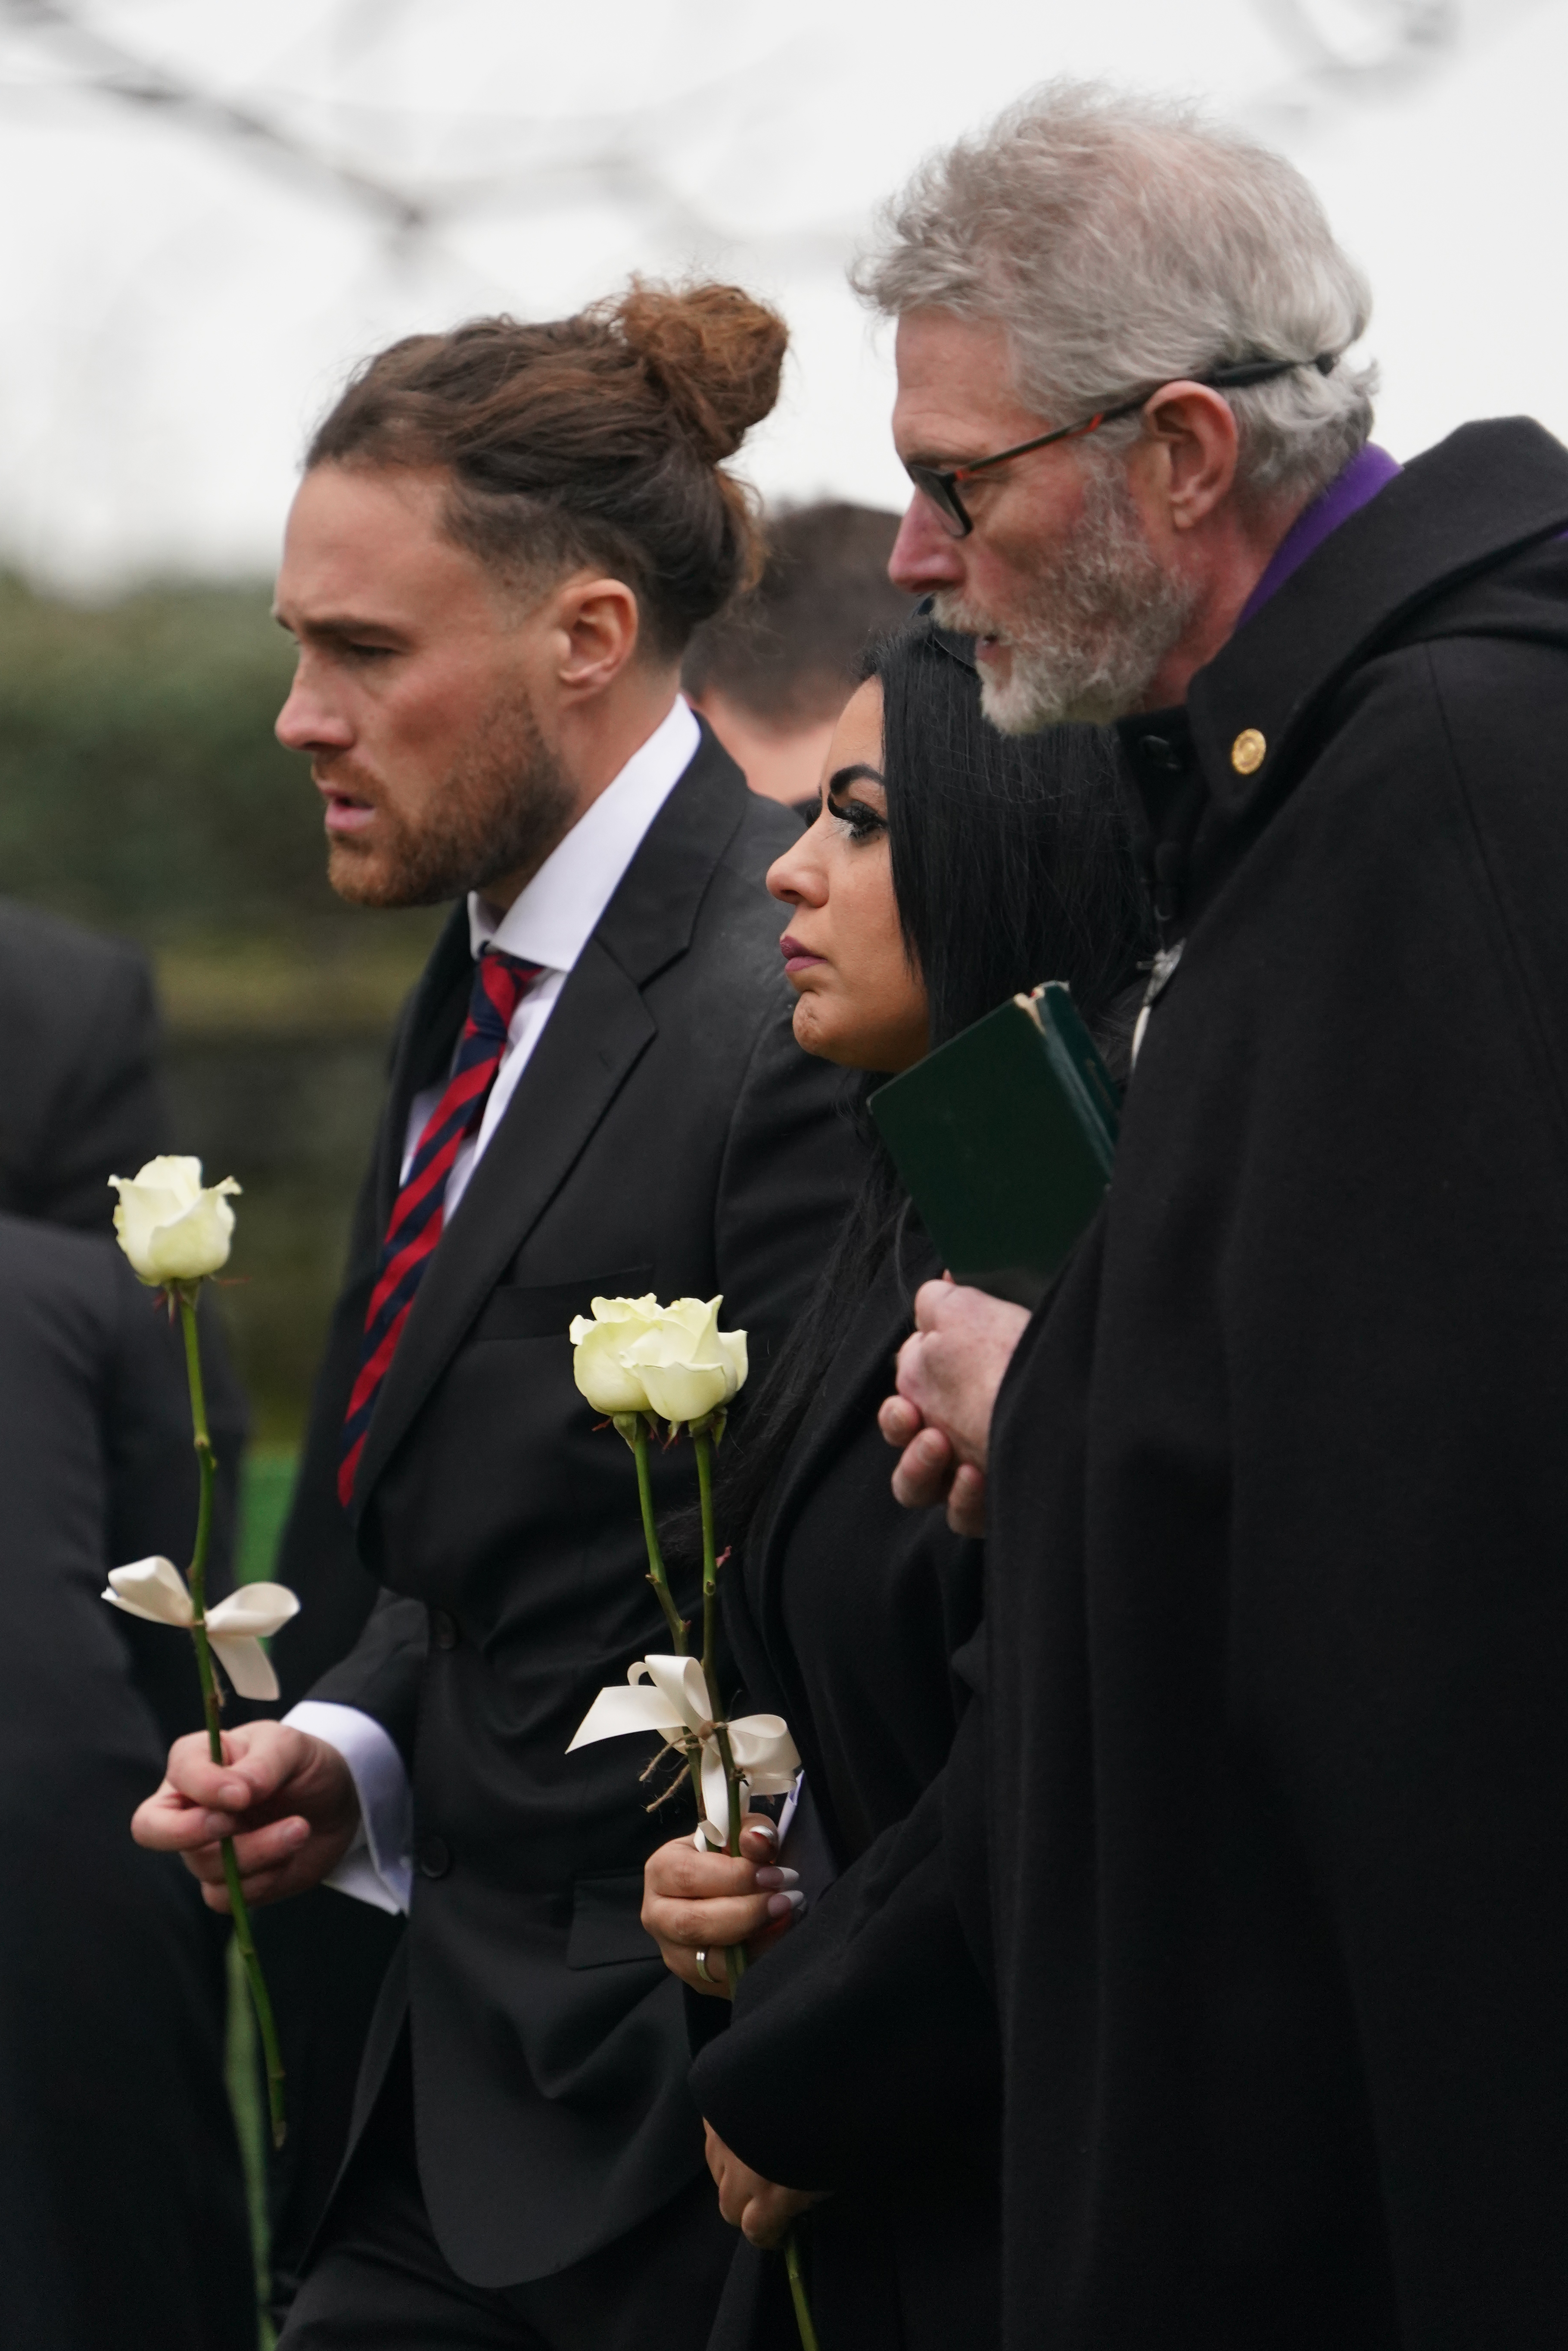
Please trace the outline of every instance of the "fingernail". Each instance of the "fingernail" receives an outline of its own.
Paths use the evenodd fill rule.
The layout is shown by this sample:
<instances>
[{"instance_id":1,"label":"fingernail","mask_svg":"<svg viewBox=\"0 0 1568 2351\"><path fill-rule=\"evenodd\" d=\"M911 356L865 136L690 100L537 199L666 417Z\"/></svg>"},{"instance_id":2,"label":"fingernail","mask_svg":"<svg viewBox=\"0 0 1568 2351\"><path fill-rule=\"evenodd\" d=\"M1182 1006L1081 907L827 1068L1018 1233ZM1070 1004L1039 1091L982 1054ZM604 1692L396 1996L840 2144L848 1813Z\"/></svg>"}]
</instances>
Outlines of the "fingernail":
<instances>
[{"instance_id":1,"label":"fingernail","mask_svg":"<svg viewBox=\"0 0 1568 2351\"><path fill-rule=\"evenodd\" d=\"M309 1823L302 1819L290 1822L286 1829L286 1841L291 1846L297 1846L306 1842L309 1834Z\"/></svg>"},{"instance_id":2,"label":"fingernail","mask_svg":"<svg viewBox=\"0 0 1568 2351\"><path fill-rule=\"evenodd\" d=\"M769 1891L797 1886L799 1881L798 1873L794 1869L774 1865L758 1867L755 1876L755 1883L759 1890Z\"/></svg>"},{"instance_id":3,"label":"fingernail","mask_svg":"<svg viewBox=\"0 0 1568 2351\"><path fill-rule=\"evenodd\" d=\"M244 1782L234 1782L223 1783L219 1792L219 1802L231 1810L243 1810L248 1805L250 1794L248 1787Z\"/></svg>"},{"instance_id":4,"label":"fingernail","mask_svg":"<svg viewBox=\"0 0 1568 2351\"><path fill-rule=\"evenodd\" d=\"M805 1910L806 1898L803 1892L796 1890L775 1893L770 1896L766 1907L766 1915L772 1919L781 1919L788 1916L798 1916Z\"/></svg>"}]
</instances>

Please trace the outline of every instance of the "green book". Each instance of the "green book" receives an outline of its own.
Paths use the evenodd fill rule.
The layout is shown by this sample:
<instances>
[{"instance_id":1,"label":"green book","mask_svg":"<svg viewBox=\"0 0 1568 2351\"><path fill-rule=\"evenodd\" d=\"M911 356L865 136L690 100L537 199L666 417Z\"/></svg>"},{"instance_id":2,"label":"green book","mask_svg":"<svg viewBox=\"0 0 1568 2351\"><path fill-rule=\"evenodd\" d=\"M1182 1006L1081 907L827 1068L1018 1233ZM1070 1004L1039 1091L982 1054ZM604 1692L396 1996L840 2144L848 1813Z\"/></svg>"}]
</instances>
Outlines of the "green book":
<instances>
[{"instance_id":1,"label":"green book","mask_svg":"<svg viewBox=\"0 0 1568 2351\"><path fill-rule=\"evenodd\" d=\"M931 1238L956 1280L1032 1308L1038 1303L1106 1195L1113 1163L1119 1115L1118 1091L1063 983L1050 982L1000 1007L871 1095L870 1113Z\"/></svg>"}]
</instances>

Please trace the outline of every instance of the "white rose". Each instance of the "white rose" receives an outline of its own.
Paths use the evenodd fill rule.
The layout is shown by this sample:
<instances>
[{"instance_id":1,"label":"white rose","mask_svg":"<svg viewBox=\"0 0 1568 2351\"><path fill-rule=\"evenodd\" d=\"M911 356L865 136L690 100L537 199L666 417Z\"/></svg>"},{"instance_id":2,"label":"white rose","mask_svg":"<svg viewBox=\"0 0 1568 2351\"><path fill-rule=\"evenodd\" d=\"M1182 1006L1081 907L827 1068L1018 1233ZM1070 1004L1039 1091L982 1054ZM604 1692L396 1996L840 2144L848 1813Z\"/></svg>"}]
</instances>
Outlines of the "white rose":
<instances>
[{"instance_id":1,"label":"white rose","mask_svg":"<svg viewBox=\"0 0 1568 2351\"><path fill-rule=\"evenodd\" d=\"M147 1162L133 1179L111 1176L109 1183L120 1196L113 1216L118 1240L139 1279L151 1287L198 1280L217 1271L228 1260L235 1218L226 1196L239 1194L242 1186L231 1177L212 1187L202 1187L201 1161L195 1157L164 1155Z\"/></svg>"},{"instance_id":2,"label":"white rose","mask_svg":"<svg viewBox=\"0 0 1568 2351\"><path fill-rule=\"evenodd\" d=\"M596 1297L591 1301L592 1318L574 1317L567 1332L574 1347L574 1381L593 1408L607 1416L649 1413L652 1408L639 1375L627 1366L627 1351L657 1323L660 1311L656 1298L649 1294L637 1300Z\"/></svg>"},{"instance_id":3,"label":"white rose","mask_svg":"<svg viewBox=\"0 0 1568 2351\"><path fill-rule=\"evenodd\" d=\"M628 1368L642 1380L651 1411L673 1424L693 1423L728 1405L747 1376L746 1332L720 1332L716 1323L722 1295L707 1301L687 1299L675 1301L626 1351Z\"/></svg>"}]
</instances>

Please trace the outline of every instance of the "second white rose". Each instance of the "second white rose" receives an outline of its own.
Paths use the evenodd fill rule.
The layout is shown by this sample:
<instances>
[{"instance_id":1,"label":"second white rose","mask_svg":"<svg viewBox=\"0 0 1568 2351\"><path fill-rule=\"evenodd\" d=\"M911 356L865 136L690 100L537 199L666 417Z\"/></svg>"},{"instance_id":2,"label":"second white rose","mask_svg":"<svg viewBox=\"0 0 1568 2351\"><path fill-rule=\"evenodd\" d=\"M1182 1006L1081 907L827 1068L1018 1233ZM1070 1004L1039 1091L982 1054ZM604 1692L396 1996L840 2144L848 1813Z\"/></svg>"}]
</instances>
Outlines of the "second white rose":
<instances>
[{"instance_id":1,"label":"second white rose","mask_svg":"<svg viewBox=\"0 0 1568 2351\"><path fill-rule=\"evenodd\" d=\"M722 1295L705 1302L692 1299L675 1300L628 1350L627 1364L642 1380L652 1412L673 1424L690 1424L728 1405L748 1375L746 1332L721 1332L717 1324Z\"/></svg>"},{"instance_id":2,"label":"second white rose","mask_svg":"<svg viewBox=\"0 0 1568 2351\"><path fill-rule=\"evenodd\" d=\"M649 1413L677 1425L697 1421L729 1404L747 1376L746 1332L718 1330L722 1295L707 1301L682 1298L663 1308L650 1293L638 1300L594 1298L592 1318L576 1317L570 1326L576 1384L590 1404L606 1415Z\"/></svg>"}]
</instances>

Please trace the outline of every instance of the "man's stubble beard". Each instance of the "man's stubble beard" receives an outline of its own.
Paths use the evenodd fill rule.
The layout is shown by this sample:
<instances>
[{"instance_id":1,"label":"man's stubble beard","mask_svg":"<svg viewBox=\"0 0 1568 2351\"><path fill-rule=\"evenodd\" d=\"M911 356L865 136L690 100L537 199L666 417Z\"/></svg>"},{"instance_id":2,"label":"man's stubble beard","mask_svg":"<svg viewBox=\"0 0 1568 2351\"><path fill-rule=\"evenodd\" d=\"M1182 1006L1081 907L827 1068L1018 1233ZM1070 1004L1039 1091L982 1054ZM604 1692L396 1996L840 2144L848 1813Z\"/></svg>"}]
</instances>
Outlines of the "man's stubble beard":
<instances>
[{"instance_id":1,"label":"man's stubble beard","mask_svg":"<svg viewBox=\"0 0 1568 2351\"><path fill-rule=\"evenodd\" d=\"M472 742L450 770L426 820L417 828L379 798L376 799L378 843L358 851L352 838L330 841L327 878L337 894L353 904L380 908L438 904L514 874L529 878L567 831L574 817L574 799L560 764L543 738L531 701L518 689L493 705ZM350 768L342 768L346 789L352 789Z\"/></svg>"},{"instance_id":2,"label":"man's stubble beard","mask_svg":"<svg viewBox=\"0 0 1568 2351\"><path fill-rule=\"evenodd\" d=\"M1198 600L1196 590L1167 571L1153 554L1119 459L1096 457L1085 464L1083 507L1070 533L1050 549L1033 576L1026 601L1002 625L956 597L935 596L933 611L938 623L962 634L1001 634L1012 653L1006 681L993 680L981 664L982 710L988 720L1007 735L1029 735L1058 722L1106 724L1140 706L1164 659L1186 632Z\"/></svg>"}]
</instances>

